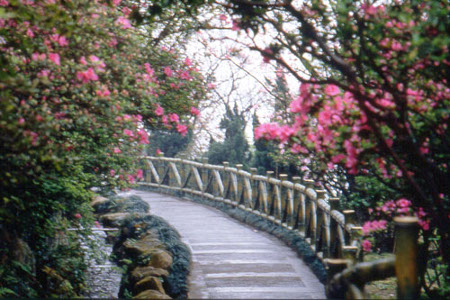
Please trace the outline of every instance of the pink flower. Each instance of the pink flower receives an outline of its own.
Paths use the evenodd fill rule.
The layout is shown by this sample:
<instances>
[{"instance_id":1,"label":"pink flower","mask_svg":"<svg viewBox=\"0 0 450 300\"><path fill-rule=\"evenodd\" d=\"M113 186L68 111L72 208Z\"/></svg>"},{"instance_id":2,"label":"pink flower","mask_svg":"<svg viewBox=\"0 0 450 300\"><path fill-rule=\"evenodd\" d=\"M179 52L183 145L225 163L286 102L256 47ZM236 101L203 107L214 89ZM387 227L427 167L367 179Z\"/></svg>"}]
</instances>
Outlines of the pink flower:
<instances>
[{"instance_id":1,"label":"pink flower","mask_svg":"<svg viewBox=\"0 0 450 300\"><path fill-rule=\"evenodd\" d=\"M408 200L404 198L402 198L396 201L397 206L403 208L407 208L411 206L411 201Z\"/></svg>"},{"instance_id":2,"label":"pink flower","mask_svg":"<svg viewBox=\"0 0 450 300\"><path fill-rule=\"evenodd\" d=\"M49 59L54 63L57 65L60 65L60 57L58 53L49 53Z\"/></svg>"},{"instance_id":3,"label":"pink flower","mask_svg":"<svg viewBox=\"0 0 450 300\"><path fill-rule=\"evenodd\" d=\"M214 89L216 87L215 84L211 83L208 83L207 87L209 88L207 89Z\"/></svg>"},{"instance_id":4,"label":"pink flower","mask_svg":"<svg viewBox=\"0 0 450 300\"><path fill-rule=\"evenodd\" d=\"M94 222L96 228L101 228L101 226L99 222L97 221Z\"/></svg>"},{"instance_id":5,"label":"pink flower","mask_svg":"<svg viewBox=\"0 0 450 300\"><path fill-rule=\"evenodd\" d=\"M143 129L140 129L138 132L139 137L140 139L140 143L143 144L149 144L148 136L147 132Z\"/></svg>"},{"instance_id":6,"label":"pink flower","mask_svg":"<svg viewBox=\"0 0 450 300\"><path fill-rule=\"evenodd\" d=\"M110 175L111 177L115 176L115 172L116 174L115 170L111 169L110 171Z\"/></svg>"},{"instance_id":7,"label":"pink flower","mask_svg":"<svg viewBox=\"0 0 450 300\"><path fill-rule=\"evenodd\" d=\"M178 123L179 121L179 117L176 113L173 113L169 114L169 120L172 122Z\"/></svg>"},{"instance_id":8,"label":"pink flower","mask_svg":"<svg viewBox=\"0 0 450 300\"><path fill-rule=\"evenodd\" d=\"M372 245L370 241L366 239L366 240L363 241L361 245L362 245L364 251L368 252L372 251L371 250Z\"/></svg>"},{"instance_id":9,"label":"pink flower","mask_svg":"<svg viewBox=\"0 0 450 300\"><path fill-rule=\"evenodd\" d=\"M83 55L80 59L80 63L84 65L87 65L87 62L84 56Z\"/></svg>"},{"instance_id":10,"label":"pink flower","mask_svg":"<svg viewBox=\"0 0 450 300\"><path fill-rule=\"evenodd\" d=\"M158 150L157 148L155 153L157 156L161 154L163 152L159 149Z\"/></svg>"},{"instance_id":11,"label":"pink flower","mask_svg":"<svg viewBox=\"0 0 450 300\"><path fill-rule=\"evenodd\" d=\"M90 55L89 58L90 61L94 63L100 62L100 60L97 56L93 55Z\"/></svg>"},{"instance_id":12,"label":"pink flower","mask_svg":"<svg viewBox=\"0 0 450 300\"><path fill-rule=\"evenodd\" d=\"M172 77L173 74L171 68L169 67L165 67L164 70L164 74L169 77Z\"/></svg>"},{"instance_id":13,"label":"pink flower","mask_svg":"<svg viewBox=\"0 0 450 300\"><path fill-rule=\"evenodd\" d=\"M68 44L67 38L64 36L60 36L58 40L58 44L62 47L67 46Z\"/></svg>"},{"instance_id":14,"label":"pink flower","mask_svg":"<svg viewBox=\"0 0 450 300\"><path fill-rule=\"evenodd\" d=\"M392 42L391 49L394 51L399 51L403 49L403 47L401 43L399 41L395 40L393 41Z\"/></svg>"},{"instance_id":15,"label":"pink flower","mask_svg":"<svg viewBox=\"0 0 450 300\"><path fill-rule=\"evenodd\" d=\"M309 107L308 106L304 104L303 99L300 95L296 100L292 101L289 106L291 112L294 113L307 113L309 109Z\"/></svg>"},{"instance_id":16,"label":"pink flower","mask_svg":"<svg viewBox=\"0 0 450 300\"><path fill-rule=\"evenodd\" d=\"M97 90L96 92L97 96L102 97L108 97L110 95L110 91L106 88L105 87L101 90Z\"/></svg>"},{"instance_id":17,"label":"pink flower","mask_svg":"<svg viewBox=\"0 0 450 300\"><path fill-rule=\"evenodd\" d=\"M127 29L132 28L130 21L126 18L122 16L121 16L116 20L116 24L118 25L122 25L122 29Z\"/></svg>"},{"instance_id":18,"label":"pink flower","mask_svg":"<svg viewBox=\"0 0 450 300\"><path fill-rule=\"evenodd\" d=\"M339 87L333 84L328 84L325 88L324 93L330 96L334 96L339 94L340 92L340 91Z\"/></svg>"},{"instance_id":19,"label":"pink flower","mask_svg":"<svg viewBox=\"0 0 450 300\"><path fill-rule=\"evenodd\" d=\"M340 161L345 159L347 157L343 154L340 154L333 156L331 160L332 160L333 163L339 163Z\"/></svg>"},{"instance_id":20,"label":"pink flower","mask_svg":"<svg viewBox=\"0 0 450 300\"><path fill-rule=\"evenodd\" d=\"M21 125L25 123L25 119L24 118L20 118L18 121L18 124Z\"/></svg>"},{"instance_id":21,"label":"pink flower","mask_svg":"<svg viewBox=\"0 0 450 300\"><path fill-rule=\"evenodd\" d=\"M198 116L200 115L200 111L195 107L191 107L190 111L192 115Z\"/></svg>"},{"instance_id":22,"label":"pink flower","mask_svg":"<svg viewBox=\"0 0 450 300\"><path fill-rule=\"evenodd\" d=\"M131 12L131 10L127 7L123 7L122 9L122 13L126 16L128 16Z\"/></svg>"},{"instance_id":23,"label":"pink flower","mask_svg":"<svg viewBox=\"0 0 450 300\"><path fill-rule=\"evenodd\" d=\"M45 60L46 56L44 53L40 54L36 52L32 54L32 60L35 61L40 61Z\"/></svg>"},{"instance_id":24,"label":"pink flower","mask_svg":"<svg viewBox=\"0 0 450 300\"><path fill-rule=\"evenodd\" d=\"M362 4L361 7L367 15L375 15L377 12L377 7L376 7L372 5L370 5Z\"/></svg>"},{"instance_id":25,"label":"pink flower","mask_svg":"<svg viewBox=\"0 0 450 300\"><path fill-rule=\"evenodd\" d=\"M185 136L187 133L188 132L187 127L186 125L178 124L177 124L176 128L179 133L183 136Z\"/></svg>"},{"instance_id":26,"label":"pink flower","mask_svg":"<svg viewBox=\"0 0 450 300\"><path fill-rule=\"evenodd\" d=\"M89 68L89 69L83 72L79 71L76 75L78 80L83 81L81 82L86 83L90 81L90 80L94 81L98 80L98 76L93 69L94 68Z\"/></svg>"},{"instance_id":27,"label":"pink flower","mask_svg":"<svg viewBox=\"0 0 450 300\"><path fill-rule=\"evenodd\" d=\"M295 154L302 153L306 153L304 154L308 153L308 150L304 147L303 147L296 143L294 143L291 148L291 152Z\"/></svg>"},{"instance_id":28,"label":"pink flower","mask_svg":"<svg viewBox=\"0 0 450 300\"><path fill-rule=\"evenodd\" d=\"M127 177L128 181L132 184L133 182L134 184L135 178L133 175L128 174Z\"/></svg>"},{"instance_id":29,"label":"pink flower","mask_svg":"<svg viewBox=\"0 0 450 300\"><path fill-rule=\"evenodd\" d=\"M81 219L82 217L80 213L77 213L74 215L76 219Z\"/></svg>"},{"instance_id":30,"label":"pink flower","mask_svg":"<svg viewBox=\"0 0 450 300\"><path fill-rule=\"evenodd\" d=\"M50 73L50 71L46 69L43 70L36 75L39 77L49 77Z\"/></svg>"},{"instance_id":31,"label":"pink flower","mask_svg":"<svg viewBox=\"0 0 450 300\"><path fill-rule=\"evenodd\" d=\"M158 105L155 111L155 114L158 116L162 116L164 113L164 109L160 106Z\"/></svg>"},{"instance_id":32,"label":"pink flower","mask_svg":"<svg viewBox=\"0 0 450 300\"><path fill-rule=\"evenodd\" d=\"M180 76L181 79L186 80L188 81L192 79L192 77L189 73L188 71L185 71L181 73Z\"/></svg>"},{"instance_id":33,"label":"pink flower","mask_svg":"<svg viewBox=\"0 0 450 300\"><path fill-rule=\"evenodd\" d=\"M263 58L263 62L265 63L269 63L272 58L273 54L274 54L272 50L268 47L266 48L265 48L261 54L262 54Z\"/></svg>"},{"instance_id":34,"label":"pink flower","mask_svg":"<svg viewBox=\"0 0 450 300\"><path fill-rule=\"evenodd\" d=\"M122 0L113 0L113 4L116 6L120 5L120 4Z\"/></svg>"},{"instance_id":35,"label":"pink flower","mask_svg":"<svg viewBox=\"0 0 450 300\"><path fill-rule=\"evenodd\" d=\"M117 154L122 152L121 151L118 147L117 148L116 146L113 150L113 153Z\"/></svg>"},{"instance_id":36,"label":"pink flower","mask_svg":"<svg viewBox=\"0 0 450 300\"><path fill-rule=\"evenodd\" d=\"M241 29L240 26L240 21L235 19L233 19L232 22L232 30L235 31L239 31Z\"/></svg>"},{"instance_id":37,"label":"pink flower","mask_svg":"<svg viewBox=\"0 0 450 300\"><path fill-rule=\"evenodd\" d=\"M283 125L285 126L280 127L277 134L279 139L282 143L287 142L296 132L294 129L287 125Z\"/></svg>"},{"instance_id":38,"label":"pink flower","mask_svg":"<svg viewBox=\"0 0 450 300\"><path fill-rule=\"evenodd\" d=\"M34 35L33 31L29 28L28 27L26 34L28 37L33 38L34 38L35 35Z\"/></svg>"},{"instance_id":39,"label":"pink flower","mask_svg":"<svg viewBox=\"0 0 450 300\"><path fill-rule=\"evenodd\" d=\"M191 66L192 65L192 61L188 58L186 57L184 62L186 66Z\"/></svg>"},{"instance_id":40,"label":"pink flower","mask_svg":"<svg viewBox=\"0 0 450 300\"><path fill-rule=\"evenodd\" d=\"M133 116L134 122L141 122L142 120L142 115L138 114L134 115Z\"/></svg>"},{"instance_id":41,"label":"pink flower","mask_svg":"<svg viewBox=\"0 0 450 300\"><path fill-rule=\"evenodd\" d=\"M143 170L142 169L138 169L136 174L136 178L141 179L143 179Z\"/></svg>"},{"instance_id":42,"label":"pink flower","mask_svg":"<svg viewBox=\"0 0 450 300\"><path fill-rule=\"evenodd\" d=\"M147 74L150 76L153 76L154 75L154 71L151 67L149 63L145 63L144 66L145 69Z\"/></svg>"},{"instance_id":43,"label":"pink flower","mask_svg":"<svg viewBox=\"0 0 450 300\"><path fill-rule=\"evenodd\" d=\"M219 17L220 22L221 21L225 21L223 22L227 21L227 16L223 14L222 13Z\"/></svg>"},{"instance_id":44,"label":"pink flower","mask_svg":"<svg viewBox=\"0 0 450 300\"><path fill-rule=\"evenodd\" d=\"M128 129L124 129L123 133L128 136L131 137L133 137L134 136L133 131L132 131Z\"/></svg>"},{"instance_id":45,"label":"pink flower","mask_svg":"<svg viewBox=\"0 0 450 300\"><path fill-rule=\"evenodd\" d=\"M430 221L428 220L419 220L418 224L419 222L419 224L422 228L422 229L426 231L429 230L430 226L429 225Z\"/></svg>"}]
</instances>

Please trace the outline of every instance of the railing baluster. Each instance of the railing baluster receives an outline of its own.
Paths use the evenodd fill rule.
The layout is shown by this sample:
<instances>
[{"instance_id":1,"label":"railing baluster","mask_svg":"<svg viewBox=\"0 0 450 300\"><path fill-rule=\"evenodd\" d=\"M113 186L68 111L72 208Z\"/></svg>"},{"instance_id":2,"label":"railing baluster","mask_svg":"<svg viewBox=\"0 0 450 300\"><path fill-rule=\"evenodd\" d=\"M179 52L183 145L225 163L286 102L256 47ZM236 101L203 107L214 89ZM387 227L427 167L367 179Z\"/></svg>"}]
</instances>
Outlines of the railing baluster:
<instances>
[{"instance_id":1,"label":"railing baluster","mask_svg":"<svg viewBox=\"0 0 450 300\"><path fill-rule=\"evenodd\" d=\"M395 227L395 253L396 257L395 270L397 278L397 298L402 299L418 299L420 291L418 261L418 233L419 231L418 218L414 217L394 217Z\"/></svg>"},{"instance_id":2,"label":"railing baluster","mask_svg":"<svg viewBox=\"0 0 450 300\"><path fill-rule=\"evenodd\" d=\"M257 174L257 168L250 168L251 176L251 188L252 192L251 197L251 206L252 210L258 210L258 201L259 193L258 182L255 178L255 177Z\"/></svg>"},{"instance_id":3,"label":"railing baluster","mask_svg":"<svg viewBox=\"0 0 450 300\"><path fill-rule=\"evenodd\" d=\"M339 198L325 199L325 190L314 191L314 182L305 178L303 186L299 177L294 177L290 183L282 173L279 180L273 178L273 171L268 171L266 177L256 175L256 169L251 169L251 173L243 171L241 164L231 169L228 162L224 162L223 167L208 165L205 160L201 163L176 158L154 157L143 157L145 179L143 185L181 191L231 204L264 217L305 237L320 258L325 258L331 274L347 265L353 266L336 275L333 282L334 296L339 295L343 297L364 297L364 283L370 281L391 276L394 272L394 263L398 281L398 298L413 299L418 297L420 289L418 280L417 251L418 219L411 217L395 218L396 227L395 242L396 259L373 263L356 263L362 260L362 252L359 246L362 228L356 226L354 210L339 211ZM334 258L346 258L340 260Z\"/></svg>"},{"instance_id":4,"label":"railing baluster","mask_svg":"<svg viewBox=\"0 0 450 300\"><path fill-rule=\"evenodd\" d=\"M337 228L339 226L336 220L332 217L330 217L329 220L329 238L330 242L329 251L329 257L334 258L338 258L339 256L340 258L338 249L339 245L338 239ZM331 198L328 200L330 207L330 214L334 211L338 209L339 203L339 198Z\"/></svg>"},{"instance_id":5,"label":"railing baluster","mask_svg":"<svg viewBox=\"0 0 450 300\"><path fill-rule=\"evenodd\" d=\"M266 183L267 193L267 204L269 205L268 210L268 216L271 216L273 213L274 205L273 192L273 188L271 182L270 184L270 180L274 173L273 171L267 171L266 174L267 179Z\"/></svg>"},{"instance_id":6,"label":"railing baluster","mask_svg":"<svg viewBox=\"0 0 450 300\"><path fill-rule=\"evenodd\" d=\"M316 190L316 199L315 203L316 207L316 236L314 241L316 252L322 251L322 258L323 256L323 238L325 221L324 217L325 215L323 211L319 206L319 201L324 201L326 192L325 190Z\"/></svg>"}]
</instances>

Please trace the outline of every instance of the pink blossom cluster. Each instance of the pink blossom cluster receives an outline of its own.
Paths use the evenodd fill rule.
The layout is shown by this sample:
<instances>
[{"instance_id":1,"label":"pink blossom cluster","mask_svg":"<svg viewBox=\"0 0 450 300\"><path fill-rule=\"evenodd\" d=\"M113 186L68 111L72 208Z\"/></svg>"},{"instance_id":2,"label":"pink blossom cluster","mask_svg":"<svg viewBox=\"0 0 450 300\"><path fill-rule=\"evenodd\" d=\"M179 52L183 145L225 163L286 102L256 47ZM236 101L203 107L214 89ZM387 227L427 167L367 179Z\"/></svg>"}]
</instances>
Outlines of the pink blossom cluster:
<instances>
[{"instance_id":1,"label":"pink blossom cluster","mask_svg":"<svg viewBox=\"0 0 450 300\"><path fill-rule=\"evenodd\" d=\"M157 107L155 110L155 114L160 117L161 117L162 123L168 128L172 128L172 125L169 123L174 123L175 129L183 136L187 135L188 130L188 126L185 125L180 123L180 118L178 114L174 113L170 113L167 115L164 114L164 110L161 106L157 105ZM200 112L195 107L191 107L191 113L194 115L198 115Z\"/></svg>"},{"instance_id":2,"label":"pink blossom cluster","mask_svg":"<svg viewBox=\"0 0 450 300\"><path fill-rule=\"evenodd\" d=\"M366 252L370 252L372 247L372 242L371 244L370 240L366 239L362 241L361 245L364 251Z\"/></svg>"},{"instance_id":3,"label":"pink blossom cluster","mask_svg":"<svg viewBox=\"0 0 450 300\"><path fill-rule=\"evenodd\" d=\"M279 140L283 143L288 141L295 133L295 129L287 125L280 126L278 123L265 123L267 124L262 124L258 127L254 129L254 133L255 139L266 138L264 139L270 140L274 140L278 139Z\"/></svg>"},{"instance_id":4,"label":"pink blossom cluster","mask_svg":"<svg viewBox=\"0 0 450 300\"><path fill-rule=\"evenodd\" d=\"M387 221L385 220L376 220L372 221L366 221L362 227L363 236L364 235L366 236L373 232L385 230L387 225Z\"/></svg>"}]
</instances>

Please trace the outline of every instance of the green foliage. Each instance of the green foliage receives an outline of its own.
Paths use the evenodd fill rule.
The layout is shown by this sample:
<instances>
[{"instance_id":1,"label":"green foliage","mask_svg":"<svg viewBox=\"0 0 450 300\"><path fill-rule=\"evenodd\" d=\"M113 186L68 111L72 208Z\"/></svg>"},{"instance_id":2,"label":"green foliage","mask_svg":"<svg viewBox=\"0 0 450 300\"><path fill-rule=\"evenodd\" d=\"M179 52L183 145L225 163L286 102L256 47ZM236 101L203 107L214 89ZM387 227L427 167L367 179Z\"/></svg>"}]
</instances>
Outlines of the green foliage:
<instances>
[{"instance_id":1,"label":"green foliage","mask_svg":"<svg viewBox=\"0 0 450 300\"><path fill-rule=\"evenodd\" d=\"M68 227L83 228L78 234L88 235L94 219L89 204L92 197L91 187L126 188L140 176L134 158L142 153L143 145L149 143L145 128L163 126L154 111L159 106L171 113L176 113L182 123L188 123L192 118L190 111L205 95L201 76L191 63L184 60L175 49L146 46L152 39L131 26L126 15L107 1L20 1L10 0L0 8L1 63L0 76L0 232L3 237L0 242L0 261L10 269L0 273L0 286L3 294L13 290L17 297L75 297L83 287L83 269L85 265L78 238L66 233ZM29 245L35 261L30 269L36 270L27 276L13 264L17 239ZM164 71L167 66L171 68L172 74ZM19 277L23 283L17 284Z\"/></svg>"},{"instance_id":2,"label":"green foliage","mask_svg":"<svg viewBox=\"0 0 450 300\"><path fill-rule=\"evenodd\" d=\"M161 129L155 129L151 131L151 138L152 142L147 149L147 153L154 156L158 149L163 152L165 157L175 157L179 153L185 150L193 138L192 130L189 130L187 134L183 136L175 130Z\"/></svg>"},{"instance_id":3,"label":"green foliage","mask_svg":"<svg viewBox=\"0 0 450 300\"><path fill-rule=\"evenodd\" d=\"M221 120L220 127L221 129L225 130L225 138L223 142L218 142L212 141L207 154L209 163L219 165L226 161L227 161L231 164L243 164L247 169L248 165L249 153L248 154L249 146L244 133L246 122L242 113L239 113L237 108L232 109L227 106L225 117Z\"/></svg>"}]
</instances>

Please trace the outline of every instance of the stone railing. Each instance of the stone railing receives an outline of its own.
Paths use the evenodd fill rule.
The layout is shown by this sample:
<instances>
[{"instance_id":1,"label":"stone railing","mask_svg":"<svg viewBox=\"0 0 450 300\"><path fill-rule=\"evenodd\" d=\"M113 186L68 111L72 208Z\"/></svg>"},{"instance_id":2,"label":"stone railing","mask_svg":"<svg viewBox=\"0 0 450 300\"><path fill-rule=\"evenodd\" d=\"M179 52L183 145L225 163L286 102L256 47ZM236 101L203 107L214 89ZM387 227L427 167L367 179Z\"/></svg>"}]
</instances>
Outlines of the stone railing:
<instances>
[{"instance_id":1,"label":"stone railing","mask_svg":"<svg viewBox=\"0 0 450 300\"><path fill-rule=\"evenodd\" d=\"M158 188L162 188L194 195L229 204L263 217L288 229L296 231L309 243L320 259L330 258L357 257L359 253L358 246L361 228L354 223L354 210L337 211L339 200L335 198L327 198L325 190L315 189L313 180L303 180L299 177L294 177L292 181L287 181L287 175L280 174L280 178L274 178L271 171L267 172L267 176L256 175L256 169L252 169L250 173L242 170L242 164L231 168L226 161L223 166L219 166L176 158L156 157L142 157L145 173L145 180L139 184Z\"/></svg>"},{"instance_id":2,"label":"stone railing","mask_svg":"<svg viewBox=\"0 0 450 300\"><path fill-rule=\"evenodd\" d=\"M242 165L231 166L226 162L221 166L198 162L177 158L172 158L147 156L141 158L145 175L144 180L140 185L169 190L225 203L262 217L287 229L294 231L306 240L318 257L328 268L328 278L327 291L330 297L338 297L357 298L363 295L365 282L382 279L374 273L386 270L384 278L394 275L398 264L395 260L374 262L365 265L357 262L362 260L362 254L360 244L361 228L355 221L355 212L351 210L338 211L339 199L328 196L325 190L315 188L314 181L293 176L292 181L287 180L287 175L281 174L278 178L274 178L272 171L268 171L266 176L256 175L256 168L249 172L242 170ZM358 279L359 274L374 274Z\"/></svg>"}]
</instances>

